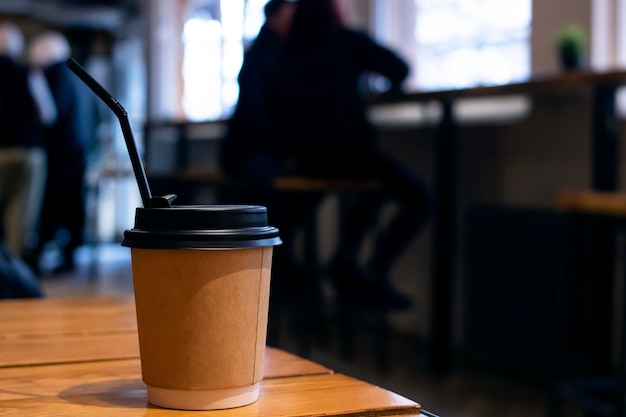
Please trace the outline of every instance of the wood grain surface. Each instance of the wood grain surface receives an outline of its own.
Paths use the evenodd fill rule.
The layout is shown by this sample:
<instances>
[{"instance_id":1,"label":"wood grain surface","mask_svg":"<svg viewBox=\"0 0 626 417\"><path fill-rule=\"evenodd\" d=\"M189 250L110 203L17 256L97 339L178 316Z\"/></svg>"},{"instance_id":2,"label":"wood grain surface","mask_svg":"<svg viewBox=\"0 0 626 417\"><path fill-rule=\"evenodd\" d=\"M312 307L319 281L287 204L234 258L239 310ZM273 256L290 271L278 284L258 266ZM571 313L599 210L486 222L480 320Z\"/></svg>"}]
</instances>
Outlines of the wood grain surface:
<instances>
[{"instance_id":1,"label":"wood grain surface","mask_svg":"<svg viewBox=\"0 0 626 417\"><path fill-rule=\"evenodd\" d=\"M0 415L72 416L96 415L101 416L114 416L189 415L189 411L165 410L147 403L145 386L141 380L139 359L6 368L0 369ZM420 408L419 404L384 389L341 374L325 373L321 374L267 379L261 382L260 398L256 403L236 409L197 413L217 416L276 416L389 415L419 415Z\"/></svg>"},{"instance_id":2,"label":"wood grain surface","mask_svg":"<svg viewBox=\"0 0 626 417\"><path fill-rule=\"evenodd\" d=\"M102 416L114 416L189 415L189 411L167 410L147 404L145 387L142 378L133 298L77 298L69 299L14 300L0 301L0 415L75 416L95 415ZM268 347L265 354L264 373L259 401L251 405L230 410L197 412L214 416L363 416L420 415L420 405L408 399L387 390L347 376L333 373L329 368L281 350Z\"/></svg>"},{"instance_id":3,"label":"wood grain surface","mask_svg":"<svg viewBox=\"0 0 626 417\"><path fill-rule=\"evenodd\" d=\"M28 337L64 334L71 335L98 334L104 332L127 330L136 330L137 326L133 298L113 298L86 297L82 298L63 298L12 300L3 300L0 304L0 339L15 338L22 336Z\"/></svg>"}]
</instances>

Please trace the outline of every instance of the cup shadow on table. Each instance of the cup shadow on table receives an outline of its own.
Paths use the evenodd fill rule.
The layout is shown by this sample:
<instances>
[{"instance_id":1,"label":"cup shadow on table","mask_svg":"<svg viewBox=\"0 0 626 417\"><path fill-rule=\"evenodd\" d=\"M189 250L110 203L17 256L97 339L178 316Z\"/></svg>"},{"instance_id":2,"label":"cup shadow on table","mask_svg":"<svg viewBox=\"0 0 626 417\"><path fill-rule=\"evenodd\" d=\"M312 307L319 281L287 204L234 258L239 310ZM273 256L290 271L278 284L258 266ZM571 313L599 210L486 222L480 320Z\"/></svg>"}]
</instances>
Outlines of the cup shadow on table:
<instances>
[{"instance_id":1,"label":"cup shadow on table","mask_svg":"<svg viewBox=\"0 0 626 417\"><path fill-rule=\"evenodd\" d=\"M135 379L119 379L82 384L71 387L59 393L58 397L68 402L83 405L102 407L111 407L115 408L119 407L132 408L159 408L147 402L147 393L146 386L140 378Z\"/></svg>"}]
</instances>

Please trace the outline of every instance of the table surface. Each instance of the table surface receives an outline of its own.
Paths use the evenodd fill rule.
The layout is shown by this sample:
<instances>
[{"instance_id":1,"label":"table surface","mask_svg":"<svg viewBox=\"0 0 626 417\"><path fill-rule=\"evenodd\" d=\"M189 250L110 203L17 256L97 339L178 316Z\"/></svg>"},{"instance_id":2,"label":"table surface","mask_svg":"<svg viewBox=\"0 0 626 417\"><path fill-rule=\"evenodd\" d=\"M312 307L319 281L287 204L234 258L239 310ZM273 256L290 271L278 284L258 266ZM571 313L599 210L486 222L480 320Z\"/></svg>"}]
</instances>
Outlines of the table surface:
<instances>
[{"instance_id":1,"label":"table surface","mask_svg":"<svg viewBox=\"0 0 626 417\"><path fill-rule=\"evenodd\" d=\"M619 217L626 217L626 193L617 191L613 192L607 191L600 191L589 189L567 189L561 191L557 197L557 206L564 210L568 211L612 216Z\"/></svg>"},{"instance_id":2,"label":"table surface","mask_svg":"<svg viewBox=\"0 0 626 417\"><path fill-rule=\"evenodd\" d=\"M68 298L66 299L10 300L0 301L0 378L0 414L5 415L72 416L94 415L105 416L190 415L189 411L166 410L147 403L145 386L141 379L141 372L133 298ZM351 377L336 373L324 366L278 349L268 347L265 360L265 377L261 384L259 401L247 406L228 410L196 412L216 416L318 416L347 415L388 416L393 415L420 416L420 404L392 392Z\"/></svg>"},{"instance_id":3,"label":"table surface","mask_svg":"<svg viewBox=\"0 0 626 417\"><path fill-rule=\"evenodd\" d=\"M537 74L526 80L506 84L487 86L478 86L427 91L412 91L396 96L374 96L369 99L371 104L384 104L408 102L425 102L433 100L447 100L514 95L524 95L537 96L559 94L570 94L581 88L593 86L603 86L614 87L626 85L626 70L620 68L606 71L583 70L579 71L556 72L548 74Z\"/></svg>"}]
</instances>

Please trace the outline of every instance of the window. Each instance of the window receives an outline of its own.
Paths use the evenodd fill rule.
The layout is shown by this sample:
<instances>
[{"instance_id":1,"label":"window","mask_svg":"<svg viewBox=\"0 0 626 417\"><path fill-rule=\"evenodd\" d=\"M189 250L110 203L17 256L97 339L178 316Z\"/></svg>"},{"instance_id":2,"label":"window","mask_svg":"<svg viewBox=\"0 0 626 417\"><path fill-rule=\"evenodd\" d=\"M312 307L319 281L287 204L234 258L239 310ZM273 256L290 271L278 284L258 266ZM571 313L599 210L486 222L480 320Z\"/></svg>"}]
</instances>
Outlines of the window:
<instances>
[{"instance_id":1,"label":"window","mask_svg":"<svg viewBox=\"0 0 626 417\"><path fill-rule=\"evenodd\" d=\"M417 84L431 88L460 87L501 84L527 78L530 72L530 57L528 41L530 33L531 7L530 0L415 0L417 11L415 36L418 46L418 59L416 63Z\"/></svg>"},{"instance_id":2,"label":"window","mask_svg":"<svg viewBox=\"0 0 626 417\"><path fill-rule=\"evenodd\" d=\"M531 0L397 0L401 6L394 9L384 6L390 0L377 0L375 31L381 38L396 46L412 63L413 72L410 86L421 90L469 87L479 85L495 85L521 80L529 76L531 67L529 42L531 26ZM401 16L412 9L413 17Z\"/></svg>"},{"instance_id":3,"label":"window","mask_svg":"<svg viewBox=\"0 0 626 417\"><path fill-rule=\"evenodd\" d=\"M239 93L237 78L242 62L244 49L257 34L264 21L263 8L268 0L204 0L191 4L183 29L184 56L183 61L183 107L186 117L193 121L217 119L230 115L236 103Z\"/></svg>"},{"instance_id":4,"label":"window","mask_svg":"<svg viewBox=\"0 0 626 417\"><path fill-rule=\"evenodd\" d=\"M389 0L375 0L374 19L375 33L380 40L397 50L411 63L412 73L406 87L421 90L503 84L524 79L530 75L530 54L531 0L395 0L391 8ZM263 8L268 0L189 0L183 28L183 110L186 118L193 121L218 119L227 117L232 113L238 97L237 76L242 63L244 50L255 37L264 21ZM362 1L345 2L352 9L363 6Z\"/></svg>"}]
</instances>

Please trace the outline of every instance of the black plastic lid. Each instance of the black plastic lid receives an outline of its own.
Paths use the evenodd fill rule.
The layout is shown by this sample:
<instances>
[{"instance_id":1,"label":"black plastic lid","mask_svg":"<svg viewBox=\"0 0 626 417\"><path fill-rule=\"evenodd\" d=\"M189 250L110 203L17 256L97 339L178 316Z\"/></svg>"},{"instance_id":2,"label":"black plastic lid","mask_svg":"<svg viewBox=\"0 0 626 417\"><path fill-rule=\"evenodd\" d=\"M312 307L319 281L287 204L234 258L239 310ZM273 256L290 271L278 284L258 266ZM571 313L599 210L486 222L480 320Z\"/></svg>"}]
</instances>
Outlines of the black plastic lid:
<instances>
[{"instance_id":1,"label":"black plastic lid","mask_svg":"<svg viewBox=\"0 0 626 417\"><path fill-rule=\"evenodd\" d=\"M200 205L196 206L173 206L169 208L136 208L135 228L125 231L122 246L147 249L239 249L278 245L282 243L278 234L278 229L268 225L267 212L266 208L262 206L238 205Z\"/></svg>"}]
</instances>

